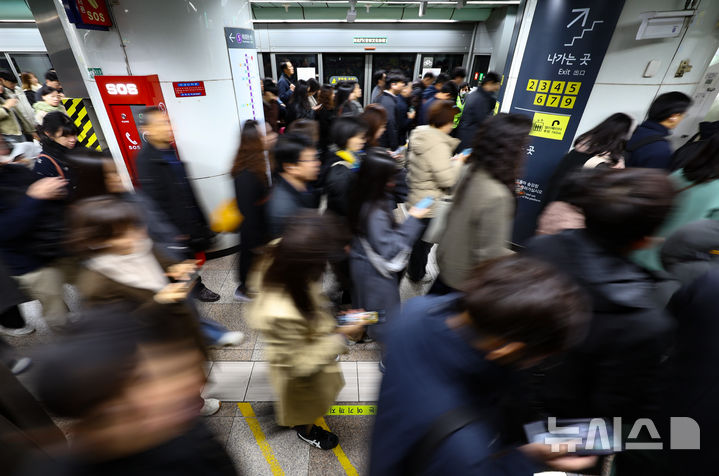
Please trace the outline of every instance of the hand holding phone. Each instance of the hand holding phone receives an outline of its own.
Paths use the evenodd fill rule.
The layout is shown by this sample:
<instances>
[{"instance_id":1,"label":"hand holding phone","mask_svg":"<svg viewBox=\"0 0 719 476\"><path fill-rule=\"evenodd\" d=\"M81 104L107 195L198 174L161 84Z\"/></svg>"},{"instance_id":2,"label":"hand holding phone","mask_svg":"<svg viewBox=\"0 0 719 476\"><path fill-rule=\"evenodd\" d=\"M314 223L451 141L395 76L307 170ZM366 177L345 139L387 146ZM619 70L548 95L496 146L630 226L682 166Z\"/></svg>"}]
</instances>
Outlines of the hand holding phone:
<instances>
[{"instance_id":1,"label":"hand holding phone","mask_svg":"<svg viewBox=\"0 0 719 476\"><path fill-rule=\"evenodd\" d=\"M432 197L425 197L417 203L414 207L420 209L424 209L428 208L433 204L434 200Z\"/></svg>"}]
</instances>

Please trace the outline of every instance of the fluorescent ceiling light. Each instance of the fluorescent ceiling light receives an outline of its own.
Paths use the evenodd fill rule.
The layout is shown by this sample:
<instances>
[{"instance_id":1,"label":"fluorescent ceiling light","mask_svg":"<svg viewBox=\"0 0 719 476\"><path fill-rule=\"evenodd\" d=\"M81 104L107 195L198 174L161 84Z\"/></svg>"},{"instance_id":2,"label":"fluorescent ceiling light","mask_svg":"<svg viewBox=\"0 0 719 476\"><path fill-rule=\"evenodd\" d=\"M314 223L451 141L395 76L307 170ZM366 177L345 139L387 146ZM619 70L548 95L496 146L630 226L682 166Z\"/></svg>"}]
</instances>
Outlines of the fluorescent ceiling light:
<instances>
[{"instance_id":1,"label":"fluorescent ceiling light","mask_svg":"<svg viewBox=\"0 0 719 476\"><path fill-rule=\"evenodd\" d=\"M392 5L415 4L427 3L431 5L441 5L456 6L458 1L430 1L424 2L420 0L395 1L358 0L357 4ZM279 4L296 3L341 4L349 4L350 2L346 0L329 0L325 1L315 0L301 0L297 1L279 0L250 0L250 3ZM495 5L519 5L520 0L511 0L489 1L488 2L473 0L468 0L465 4L470 5L497 6Z\"/></svg>"},{"instance_id":2,"label":"fluorescent ceiling light","mask_svg":"<svg viewBox=\"0 0 719 476\"><path fill-rule=\"evenodd\" d=\"M399 20L385 20L363 19L358 19L353 22L356 23L458 23L462 21L458 20L427 20L421 19L411 20L407 19ZM277 20L260 20L256 19L251 22L260 24L265 23L326 23L347 23L346 20L301 20L297 19Z\"/></svg>"}]
</instances>

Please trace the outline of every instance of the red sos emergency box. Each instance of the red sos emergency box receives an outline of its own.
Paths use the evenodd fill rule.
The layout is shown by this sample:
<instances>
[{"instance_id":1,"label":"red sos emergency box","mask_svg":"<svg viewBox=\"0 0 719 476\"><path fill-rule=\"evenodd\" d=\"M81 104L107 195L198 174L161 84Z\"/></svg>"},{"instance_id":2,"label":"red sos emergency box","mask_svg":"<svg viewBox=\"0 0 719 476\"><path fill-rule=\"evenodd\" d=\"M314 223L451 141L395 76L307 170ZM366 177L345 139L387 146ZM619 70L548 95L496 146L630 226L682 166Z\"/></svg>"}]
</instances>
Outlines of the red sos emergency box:
<instances>
[{"instance_id":1,"label":"red sos emergency box","mask_svg":"<svg viewBox=\"0 0 719 476\"><path fill-rule=\"evenodd\" d=\"M120 146L127 169L134 183L136 182L135 157L146 141L142 136L139 126L143 109L153 106L166 110L164 99L157 74L146 76L94 76L99 89L102 99L111 121L114 132Z\"/></svg>"}]
</instances>

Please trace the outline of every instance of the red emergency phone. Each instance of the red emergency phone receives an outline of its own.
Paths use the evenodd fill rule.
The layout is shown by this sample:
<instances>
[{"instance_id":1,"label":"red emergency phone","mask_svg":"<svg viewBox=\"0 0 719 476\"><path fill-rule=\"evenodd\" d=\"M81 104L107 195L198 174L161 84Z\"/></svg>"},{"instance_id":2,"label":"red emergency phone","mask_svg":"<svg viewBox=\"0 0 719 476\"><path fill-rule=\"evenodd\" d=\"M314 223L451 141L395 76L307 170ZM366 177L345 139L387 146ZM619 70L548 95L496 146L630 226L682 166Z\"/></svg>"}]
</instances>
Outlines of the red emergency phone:
<instances>
[{"instance_id":1,"label":"red emergency phone","mask_svg":"<svg viewBox=\"0 0 719 476\"><path fill-rule=\"evenodd\" d=\"M136 182L135 158L145 141L139 129L141 111L147 107L156 106L165 111L165 102L157 75L149 75L145 76L94 76L108 114L129 173L134 183Z\"/></svg>"}]
</instances>

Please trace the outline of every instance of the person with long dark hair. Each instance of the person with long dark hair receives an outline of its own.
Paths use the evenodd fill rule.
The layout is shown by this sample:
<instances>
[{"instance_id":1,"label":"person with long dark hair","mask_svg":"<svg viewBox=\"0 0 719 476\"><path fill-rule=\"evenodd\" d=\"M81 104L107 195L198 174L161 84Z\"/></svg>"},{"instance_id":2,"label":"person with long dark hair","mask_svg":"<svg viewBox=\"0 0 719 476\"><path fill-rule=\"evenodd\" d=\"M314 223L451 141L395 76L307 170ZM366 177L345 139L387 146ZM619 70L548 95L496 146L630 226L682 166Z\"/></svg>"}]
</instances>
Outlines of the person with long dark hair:
<instances>
[{"instance_id":1,"label":"person with long dark hair","mask_svg":"<svg viewBox=\"0 0 719 476\"><path fill-rule=\"evenodd\" d=\"M287 105L286 116L286 123L288 126L294 121L300 119L314 119L314 112L310 104L309 97L309 91L307 81L300 80L297 85Z\"/></svg>"},{"instance_id":2,"label":"person with long dark hair","mask_svg":"<svg viewBox=\"0 0 719 476\"><path fill-rule=\"evenodd\" d=\"M357 116L363 113L363 109L358 100L362 95L362 91L358 83L353 81L341 84L337 90L335 101L338 116Z\"/></svg>"},{"instance_id":3,"label":"person with long dark hair","mask_svg":"<svg viewBox=\"0 0 719 476\"><path fill-rule=\"evenodd\" d=\"M41 138L42 152L38 157L33 168L34 172L45 177L59 177L68 180L70 192L77 187L72 169L69 165L67 156L77 143L78 128L66 114L57 111L46 114L39 129Z\"/></svg>"},{"instance_id":4,"label":"person with long dark hair","mask_svg":"<svg viewBox=\"0 0 719 476\"><path fill-rule=\"evenodd\" d=\"M715 134L686 163L683 168L673 173L671 177L678 192L674 209L663 224L654 235L655 239L649 246L635 252L632 257L635 262L650 270L663 270L659 257L659 251L664 238L688 223L703 219L719 219L719 135Z\"/></svg>"},{"instance_id":5,"label":"person with long dark hair","mask_svg":"<svg viewBox=\"0 0 719 476\"><path fill-rule=\"evenodd\" d=\"M624 149L632 124L632 118L625 113L614 113L592 129L582 134L574 141L573 148L560 160L545 189L542 199L542 209L552 201L561 200L561 186L568 174L577 169L589 165L600 166L604 164L608 166L614 166L623 162ZM596 165L587 163L591 160L598 163Z\"/></svg>"},{"instance_id":6,"label":"person with long dark hair","mask_svg":"<svg viewBox=\"0 0 719 476\"><path fill-rule=\"evenodd\" d=\"M366 142L366 147L379 147L378 140L384 133L386 129L387 117L386 111L382 106L375 104L369 104L360 117L368 126Z\"/></svg>"},{"instance_id":7,"label":"person with long dark hair","mask_svg":"<svg viewBox=\"0 0 719 476\"><path fill-rule=\"evenodd\" d=\"M514 193L515 181L519 175L531 126L531 119L523 115L509 114L500 114L489 118L481 124L476 135L472 152L467 161L468 168L464 173L455 193L452 207L448 214L446 228L440 240L437 253L439 275L430 292L441 294L460 288L473 269L482 262L511 253L509 246L515 205Z\"/></svg>"},{"instance_id":8,"label":"person with long dark hair","mask_svg":"<svg viewBox=\"0 0 719 476\"><path fill-rule=\"evenodd\" d=\"M400 305L399 282L400 273L407 265L414 242L418 239L423 229L421 219L425 217L429 210L412 207L409 211L409 218L401 225L395 221L393 210L392 190L395 186L397 173L397 163L385 150L374 148L369 150L360 168L349 204L349 220L354 235L350 253L350 267L353 284L353 306L369 311L388 312L394 311Z\"/></svg>"},{"instance_id":9,"label":"person with long dark hair","mask_svg":"<svg viewBox=\"0 0 719 476\"><path fill-rule=\"evenodd\" d=\"M320 153L323 154L326 152L331 140L330 131L332 123L337 116L335 105L335 92L333 87L324 83L320 88L317 97L318 108L314 113L319 125L319 139L318 148Z\"/></svg>"},{"instance_id":10,"label":"person with long dark hair","mask_svg":"<svg viewBox=\"0 0 719 476\"><path fill-rule=\"evenodd\" d=\"M267 152L276 138L276 134L267 125L265 134L261 134L259 122L253 120L249 120L244 123L241 136L240 146L235 158L231 172L234 182L235 194L238 207L244 218L240 230L240 243L238 275L239 279L238 286L234 294L235 300L242 301L251 300L248 296L247 280L249 272L255 257L255 249L267 241L267 227L265 219L265 205L268 201L271 184L271 171Z\"/></svg>"},{"instance_id":11,"label":"person with long dark hair","mask_svg":"<svg viewBox=\"0 0 719 476\"><path fill-rule=\"evenodd\" d=\"M347 338L362 332L363 326L354 325L338 327L334 316L328 312L329 302L322 292L322 275L328 263L344 256L343 244L347 241L337 233L338 225L331 218L310 213L301 214L289 219L283 238L272 243L258 273L260 291L248 315L248 321L251 327L261 332L266 343L265 354L270 366L270 380L277 398L274 414L279 426L294 428L300 439L317 448L328 450L338 446L338 436L312 423L327 412L344 385L344 379L335 357L346 351Z\"/></svg>"}]
</instances>

